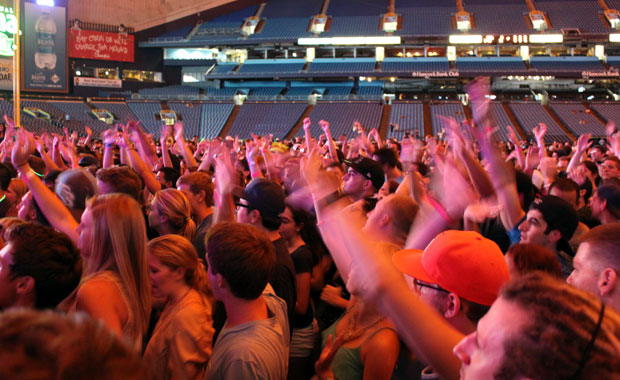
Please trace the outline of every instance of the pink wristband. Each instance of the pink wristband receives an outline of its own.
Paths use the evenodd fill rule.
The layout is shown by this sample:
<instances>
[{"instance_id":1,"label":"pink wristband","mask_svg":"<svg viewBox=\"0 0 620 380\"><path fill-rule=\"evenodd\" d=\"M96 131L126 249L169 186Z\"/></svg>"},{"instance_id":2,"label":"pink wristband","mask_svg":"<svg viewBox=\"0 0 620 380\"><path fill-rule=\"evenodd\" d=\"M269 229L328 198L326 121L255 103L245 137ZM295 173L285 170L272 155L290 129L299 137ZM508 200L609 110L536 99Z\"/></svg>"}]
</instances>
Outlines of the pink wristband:
<instances>
[{"instance_id":1,"label":"pink wristband","mask_svg":"<svg viewBox=\"0 0 620 380\"><path fill-rule=\"evenodd\" d=\"M433 197L429 196L427 197L429 202L435 209L445 221L448 225L451 225L455 223L455 221L448 213L442 205L436 200Z\"/></svg>"}]
</instances>

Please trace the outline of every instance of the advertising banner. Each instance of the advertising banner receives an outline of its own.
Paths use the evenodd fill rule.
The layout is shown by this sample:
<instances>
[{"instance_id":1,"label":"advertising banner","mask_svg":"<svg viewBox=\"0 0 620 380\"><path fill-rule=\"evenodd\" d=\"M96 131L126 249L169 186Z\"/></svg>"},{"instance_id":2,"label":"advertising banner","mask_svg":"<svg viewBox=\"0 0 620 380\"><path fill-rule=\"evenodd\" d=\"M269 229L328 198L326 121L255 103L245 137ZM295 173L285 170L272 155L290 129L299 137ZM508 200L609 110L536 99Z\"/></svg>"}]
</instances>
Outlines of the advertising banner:
<instances>
[{"instance_id":1,"label":"advertising banner","mask_svg":"<svg viewBox=\"0 0 620 380\"><path fill-rule=\"evenodd\" d=\"M75 58L132 62L134 61L134 36L125 34L99 32L95 31L69 29L67 33L68 53L70 57Z\"/></svg>"},{"instance_id":2,"label":"advertising banner","mask_svg":"<svg viewBox=\"0 0 620 380\"><path fill-rule=\"evenodd\" d=\"M74 84L77 86L94 87L117 88L122 88L122 80L118 79L90 78L92 77L74 77Z\"/></svg>"},{"instance_id":3,"label":"advertising banner","mask_svg":"<svg viewBox=\"0 0 620 380\"><path fill-rule=\"evenodd\" d=\"M0 59L0 90L11 91L13 90L13 60L9 58L10 59Z\"/></svg>"},{"instance_id":4,"label":"advertising banner","mask_svg":"<svg viewBox=\"0 0 620 380\"><path fill-rule=\"evenodd\" d=\"M62 7L54 7L42 6L32 3L24 3L23 70L24 75L23 84L23 90L36 91L68 92L67 78L66 27L66 9Z\"/></svg>"}]
</instances>

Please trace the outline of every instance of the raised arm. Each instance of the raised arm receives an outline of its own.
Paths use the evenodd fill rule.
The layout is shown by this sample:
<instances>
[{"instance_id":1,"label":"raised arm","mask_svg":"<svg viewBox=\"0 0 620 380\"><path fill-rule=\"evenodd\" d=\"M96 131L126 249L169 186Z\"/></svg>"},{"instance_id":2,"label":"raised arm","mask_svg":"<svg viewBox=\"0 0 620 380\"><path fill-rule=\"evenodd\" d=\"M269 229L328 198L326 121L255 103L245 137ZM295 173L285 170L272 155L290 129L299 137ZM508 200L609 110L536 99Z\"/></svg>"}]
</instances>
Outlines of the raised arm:
<instances>
[{"instance_id":1,"label":"raised arm","mask_svg":"<svg viewBox=\"0 0 620 380\"><path fill-rule=\"evenodd\" d=\"M78 234L76 230L78 223L74 218L71 213L58 197L51 191L31 169L28 163L28 159L34 150L34 139L31 133L21 130L17 134L18 139L16 144L13 146L12 157L11 157L13 165L27 185L42 212L53 227L68 235L71 240L76 244L78 243Z\"/></svg>"},{"instance_id":2,"label":"raised arm","mask_svg":"<svg viewBox=\"0 0 620 380\"><path fill-rule=\"evenodd\" d=\"M189 171L196 170L198 166L197 160L196 162L191 151L185 140L184 135L183 122L177 121L174 125L175 140L183 158Z\"/></svg>"},{"instance_id":3,"label":"raised arm","mask_svg":"<svg viewBox=\"0 0 620 380\"><path fill-rule=\"evenodd\" d=\"M330 129L329 124L327 121L321 120L319 123L325 134L327 139L328 148L329 148L330 155L333 161L338 162L339 162L339 159L337 153L337 149L332 137Z\"/></svg>"}]
</instances>

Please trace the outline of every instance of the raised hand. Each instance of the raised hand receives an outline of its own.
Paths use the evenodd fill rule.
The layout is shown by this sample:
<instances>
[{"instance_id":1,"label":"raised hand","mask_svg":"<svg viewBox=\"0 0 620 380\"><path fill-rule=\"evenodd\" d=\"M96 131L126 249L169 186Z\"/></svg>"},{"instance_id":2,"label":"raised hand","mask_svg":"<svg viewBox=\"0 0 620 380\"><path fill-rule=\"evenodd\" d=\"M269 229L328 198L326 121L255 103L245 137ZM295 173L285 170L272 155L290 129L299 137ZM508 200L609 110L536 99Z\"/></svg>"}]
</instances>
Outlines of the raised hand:
<instances>
[{"instance_id":1,"label":"raised hand","mask_svg":"<svg viewBox=\"0 0 620 380\"><path fill-rule=\"evenodd\" d=\"M616 134L616 125L614 121L610 119L606 125L606 135L608 136L612 136L615 132Z\"/></svg>"},{"instance_id":2,"label":"raised hand","mask_svg":"<svg viewBox=\"0 0 620 380\"><path fill-rule=\"evenodd\" d=\"M528 149L525 161L526 165L526 166L525 170L530 172L536 169L538 166L540 162L540 156L539 154L540 148L532 145Z\"/></svg>"},{"instance_id":3,"label":"raised hand","mask_svg":"<svg viewBox=\"0 0 620 380\"><path fill-rule=\"evenodd\" d=\"M584 152L589 148L592 146L593 142L588 141L592 138L592 133L587 133L589 134L584 134L580 135L577 141L577 144L576 149L579 155L580 154Z\"/></svg>"},{"instance_id":4,"label":"raised hand","mask_svg":"<svg viewBox=\"0 0 620 380\"><path fill-rule=\"evenodd\" d=\"M324 120L320 120L319 123L320 127L321 127L325 134L329 134L330 131L329 126L330 128L329 122L328 122Z\"/></svg>"},{"instance_id":5,"label":"raised hand","mask_svg":"<svg viewBox=\"0 0 620 380\"><path fill-rule=\"evenodd\" d=\"M90 127L89 126L85 126L85 130L87 134L87 136L92 136L92 131Z\"/></svg>"},{"instance_id":6,"label":"raised hand","mask_svg":"<svg viewBox=\"0 0 620 380\"><path fill-rule=\"evenodd\" d=\"M11 158L12 163L15 168L18 169L28 164L28 159L30 155L34 153L35 146L34 139L32 133L26 131L21 128L17 133L17 143L13 145L12 149Z\"/></svg>"},{"instance_id":7,"label":"raised hand","mask_svg":"<svg viewBox=\"0 0 620 380\"><path fill-rule=\"evenodd\" d=\"M534 127L532 131L533 131L536 140L540 148L544 146L544 138L547 131L547 125L544 123L539 123L538 126Z\"/></svg>"},{"instance_id":8,"label":"raised hand","mask_svg":"<svg viewBox=\"0 0 620 380\"><path fill-rule=\"evenodd\" d=\"M311 124L311 119L307 117L303 120L303 126L304 130L308 130L310 128Z\"/></svg>"},{"instance_id":9,"label":"raised hand","mask_svg":"<svg viewBox=\"0 0 620 380\"><path fill-rule=\"evenodd\" d=\"M175 141L177 141L184 140L184 127L182 122L180 121L176 121L174 125L174 135Z\"/></svg>"},{"instance_id":10,"label":"raised hand","mask_svg":"<svg viewBox=\"0 0 620 380\"><path fill-rule=\"evenodd\" d=\"M164 123L164 124L161 125L160 130L160 137L159 135L160 143L162 143L163 144L172 133L172 127Z\"/></svg>"},{"instance_id":11,"label":"raised hand","mask_svg":"<svg viewBox=\"0 0 620 380\"><path fill-rule=\"evenodd\" d=\"M114 145L116 144L117 134L118 132L113 128L105 131L103 135L104 144L107 146ZM54 136L54 145L56 145L58 140L58 136Z\"/></svg>"}]
</instances>

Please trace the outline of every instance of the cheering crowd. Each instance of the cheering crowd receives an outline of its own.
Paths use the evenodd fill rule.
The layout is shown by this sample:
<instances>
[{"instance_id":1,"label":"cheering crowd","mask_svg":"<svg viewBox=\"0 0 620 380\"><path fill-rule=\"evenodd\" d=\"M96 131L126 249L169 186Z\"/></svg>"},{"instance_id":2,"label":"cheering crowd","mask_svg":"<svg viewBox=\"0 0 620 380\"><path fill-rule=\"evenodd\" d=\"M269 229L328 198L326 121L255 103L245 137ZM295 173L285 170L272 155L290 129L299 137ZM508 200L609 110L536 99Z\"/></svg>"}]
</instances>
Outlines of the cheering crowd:
<instances>
[{"instance_id":1,"label":"cheering crowd","mask_svg":"<svg viewBox=\"0 0 620 380\"><path fill-rule=\"evenodd\" d=\"M488 81L481 77L467 85L474 119L460 123L444 117L442 136L382 140L376 128L368 131L356 121L357 138L331 136L328 120L319 122L324 134L311 137L309 119L303 120L304 137L281 141L270 136L202 140L185 138L182 122L162 127L159 136L147 134L136 120L105 131L100 140L73 132L32 134L7 119L0 151L0 352L0 379L418 379L620 379L620 134L611 122L604 140L582 134L574 144L547 141L545 124L536 125L533 141L521 141L509 126L509 141L496 141L489 106Z\"/></svg>"}]
</instances>

